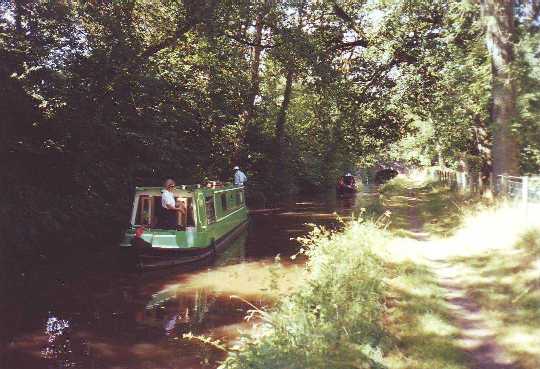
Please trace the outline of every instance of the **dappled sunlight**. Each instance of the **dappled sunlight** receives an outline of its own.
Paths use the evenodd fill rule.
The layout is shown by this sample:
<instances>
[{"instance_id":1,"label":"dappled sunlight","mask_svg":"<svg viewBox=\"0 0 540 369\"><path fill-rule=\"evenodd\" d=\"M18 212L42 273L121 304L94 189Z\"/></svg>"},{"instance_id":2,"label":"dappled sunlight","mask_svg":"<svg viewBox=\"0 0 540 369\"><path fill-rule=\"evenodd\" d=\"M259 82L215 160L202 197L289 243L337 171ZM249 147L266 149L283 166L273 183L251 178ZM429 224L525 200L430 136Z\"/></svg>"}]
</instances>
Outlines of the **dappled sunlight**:
<instances>
[{"instance_id":1,"label":"dappled sunlight","mask_svg":"<svg viewBox=\"0 0 540 369\"><path fill-rule=\"evenodd\" d=\"M411 261L420 264L426 264L427 262L424 255L426 244L426 242L417 239L413 237L395 237L386 246L384 250L380 250L379 252L393 262L399 262Z\"/></svg>"},{"instance_id":2,"label":"dappled sunlight","mask_svg":"<svg viewBox=\"0 0 540 369\"><path fill-rule=\"evenodd\" d=\"M420 327L425 334L430 334L442 336L447 336L454 335L458 333L458 329L447 321L444 320L439 316L432 313L427 313L422 316L419 321Z\"/></svg>"},{"instance_id":3,"label":"dappled sunlight","mask_svg":"<svg viewBox=\"0 0 540 369\"><path fill-rule=\"evenodd\" d=\"M526 325L518 325L507 328L506 333L501 333L500 338L501 343L508 346L513 352L524 352L533 355L537 355L539 365L540 363L540 329L538 328L534 329Z\"/></svg>"},{"instance_id":4,"label":"dappled sunlight","mask_svg":"<svg viewBox=\"0 0 540 369\"><path fill-rule=\"evenodd\" d=\"M452 323L450 305L446 303L442 297L443 290L438 284L435 276L429 269L419 253L400 252L398 257L394 251L399 249L399 241L407 243L401 251L406 248L413 249L419 247L420 241L400 239L390 243L394 248L387 253L393 263L389 273L390 277L387 282L389 286L387 328L393 335L397 341L398 350L390 354L385 362L391 369L404 368L426 369L439 368L446 368L463 369L467 368L466 361L462 351L457 342L458 330Z\"/></svg>"},{"instance_id":5,"label":"dappled sunlight","mask_svg":"<svg viewBox=\"0 0 540 369\"><path fill-rule=\"evenodd\" d=\"M453 254L457 256L461 254L470 256L476 254L480 254L491 249L507 249L517 243L525 231L534 227L540 227L540 208L531 206L526 213L519 205L506 204L501 206L493 208L488 208L481 211L468 214L464 217L463 225L450 240L452 243L449 251L449 255Z\"/></svg>"},{"instance_id":6,"label":"dappled sunlight","mask_svg":"<svg viewBox=\"0 0 540 369\"><path fill-rule=\"evenodd\" d=\"M280 295L291 293L303 280L304 267L292 264L286 265L270 260L264 260L224 266L209 270L192 273L177 283L167 283L157 294L174 296L178 294L189 294L199 290L208 290L216 294L236 295L247 299L254 298L261 298L269 300L277 299Z\"/></svg>"},{"instance_id":7,"label":"dappled sunlight","mask_svg":"<svg viewBox=\"0 0 540 369\"><path fill-rule=\"evenodd\" d=\"M390 229L394 237L378 254L393 265L388 280L390 289L389 308L389 327L399 340L411 359L417 354L421 360L406 367L424 368L433 367L468 367L463 352L495 365L517 365L521 368L536 369L540 366L540 224L540 207L530 205L526 210L519 204L500 204L496 206L484 203L480 199L468 198L443 188L404 182L390 184L379 201L379 211L391 210ZM390 368L399 368L402 362L389 360ZM442 360L435 353L444 353Z\"/></svg>"},{"instance_id":8,"label":"dappled sunlight","mask_svg":"<svg viewBox=\"0 0 540 369\"><path fill-rule=\"evenodd\" d=\"M537 369L540 364L540 292L540 272L539 266L540 240L540 213L538 208L529 208L526 213L520 206L506 204L496 208L488 209L468 215L465 220L464 225L453 237L444 241L445 248L439 250L438 257L450 257L454 267L460 272L455 274L456 282L463 286L478 305L482 321L488 328L494 342L503 347L512 360L519 363L521 367L528 369Z\"/></svg>"},{"instance_id":9,"label":"dappled sunlight","mask_svg":"<svg viewBox=\"0 0 540 369\"><path fill-rule=\"evenodd\" d=\"M399 290L404 291L409 295L409 297L413 296L417 298L428 298L432 297L434 293L433 290L433 286L428 285L430 284L413 283L409 280L396 278L396 279L392 281L391 285L395 288Z\"/></svg>"}]
</instances>

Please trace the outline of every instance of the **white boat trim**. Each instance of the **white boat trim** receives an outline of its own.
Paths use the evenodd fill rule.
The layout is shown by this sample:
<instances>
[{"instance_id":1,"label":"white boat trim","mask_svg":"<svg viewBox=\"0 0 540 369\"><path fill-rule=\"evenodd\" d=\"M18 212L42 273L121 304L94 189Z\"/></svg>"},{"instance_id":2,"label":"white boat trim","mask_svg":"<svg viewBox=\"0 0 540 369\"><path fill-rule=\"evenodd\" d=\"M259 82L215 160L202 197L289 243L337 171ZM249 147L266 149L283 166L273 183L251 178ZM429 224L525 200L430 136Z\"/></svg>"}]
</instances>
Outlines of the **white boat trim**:
<instances>
[{"instance_id":1,"label":"white boat trim","mask_svg":"<svg viewBox=\"0 0 540 369\"><path fill-rule=\"evenodd\" d=\"M214 193L219 193L224 192L233 191L241 189L242 189L244 188L240 186L236 186L238 187L235 187L227 189L214 191Z\"/></svg>"},{"instance_id":2,"label":"white boat trim","mask_svg":"<svg viewBox=\"0 0 540 369\"><path fill-rule=\"evenodd\" d=\"M234 211L216 220L216 222L218 222L234 214L243 209L245 209L245 206L243 206Z\"/></svg>"}]
</instances>

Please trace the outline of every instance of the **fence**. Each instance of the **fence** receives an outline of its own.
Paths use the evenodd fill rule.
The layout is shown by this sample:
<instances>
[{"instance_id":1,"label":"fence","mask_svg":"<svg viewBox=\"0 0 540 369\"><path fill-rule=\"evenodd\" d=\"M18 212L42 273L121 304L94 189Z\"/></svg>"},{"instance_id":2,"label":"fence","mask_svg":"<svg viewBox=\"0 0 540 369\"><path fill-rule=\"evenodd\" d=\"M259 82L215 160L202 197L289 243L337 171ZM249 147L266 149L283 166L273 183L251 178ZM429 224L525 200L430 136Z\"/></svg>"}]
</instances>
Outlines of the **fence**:
<instances>
[{"instance_id":1,"label":"fence","mask_svg":"<svg viewBox=\"0 0 540 369\"><path fill-rule=\"evenodd\" d=\"M501 194L512 200L520 201L525 204L532 203L540 203L540 176L526 176L520 177L499 175L495 181L494 186L494 192L497 194Z\"/></svg>"},{"instance_id":2,"label":"fence","mask_svg":"<svg viewBox=\"0 0 540 369\"><path fill-rule=\"evenodd\" d=\"M434 168L428 172L432 178L449 186L461 192L481 193L489 189L495 195L499 197L503 197L513 201L520 202L526 206L529 204L540 204L540 176L523 176L519 177L515 176L500 175L495 178L483 179L480 175L471 176L469 173L456 171L448 169Z\"/></svg>"}]
</instances>

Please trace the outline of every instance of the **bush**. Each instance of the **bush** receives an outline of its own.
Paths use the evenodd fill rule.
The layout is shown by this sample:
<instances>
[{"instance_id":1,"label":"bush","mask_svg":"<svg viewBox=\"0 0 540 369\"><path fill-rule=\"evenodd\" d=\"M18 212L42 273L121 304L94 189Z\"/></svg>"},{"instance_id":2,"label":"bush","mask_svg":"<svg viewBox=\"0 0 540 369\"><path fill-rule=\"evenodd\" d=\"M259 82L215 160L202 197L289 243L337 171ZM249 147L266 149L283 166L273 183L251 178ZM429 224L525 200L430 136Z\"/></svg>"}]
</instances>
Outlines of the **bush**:
<instances>
[{"instance_id":1,"label":"bush","mask_svg":"<svg viewBox=\"0 0 540 369\"><path fill-rule=\"evenodd\" d=\"M407 188L411 186L411 181L407 178L403 176L398 176L394 178L387 182L379 188L379 192L384 195L389 195L393 194L397 192L400 192Z\"/></svg>"},{"instance_id":2,"label":"bush","mask_svg":"<svg viewBox=\"0 0 540 369\"><path fill-rule=\"evenodd\" d=\"M383 302L384 284L382 280L384 272L382 260L373 252L374 248L382 246L386 241L386 233L370 222L354 221L342 233L333 233L321 228L315 228L307 238L301 240L304 246L300 251L308 256L305 286L286 299L271 313L257 311L263 319L262 334L257 337L244 337L240 350L232 352L220 368L248 368L252 369L295 368L323 369L336 368L381 368L383 340L385 336L381 323L384 307Z\"/></svg>"}]
</instances>

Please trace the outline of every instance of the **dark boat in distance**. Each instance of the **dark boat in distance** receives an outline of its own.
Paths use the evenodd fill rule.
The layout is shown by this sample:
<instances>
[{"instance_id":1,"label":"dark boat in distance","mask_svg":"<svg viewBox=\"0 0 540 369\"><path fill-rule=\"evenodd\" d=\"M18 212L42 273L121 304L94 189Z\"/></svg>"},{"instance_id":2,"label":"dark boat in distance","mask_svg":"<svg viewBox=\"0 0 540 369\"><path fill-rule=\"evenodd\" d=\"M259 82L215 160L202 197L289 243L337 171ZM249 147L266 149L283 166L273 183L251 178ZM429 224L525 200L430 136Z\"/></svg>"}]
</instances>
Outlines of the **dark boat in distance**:
<instances>
[{"instance_id":1,"label":"dark boat in distance","mask_svg":"<svg viewBox=\"0 0 540 369\"><path fill-rule=\"evenodd\" d=\"M375 184L379 185L384 183L392 179L398 175L399 173L398 171L392 168L385 168L380 170L376 173L374 181L375 181Z\"/></svg>"},{"instance_id":2,"label":"dark boat in distance","mask_svg":"<svg viewBox=\"0 0 540 369\"><path fill-rule=\"evenodd\" d=\"M344 176L340 177L336 186L336 194L339 195L355 194L357 191L355 178L349 173L348 173Z\"/></svg>"}]
</instances>

